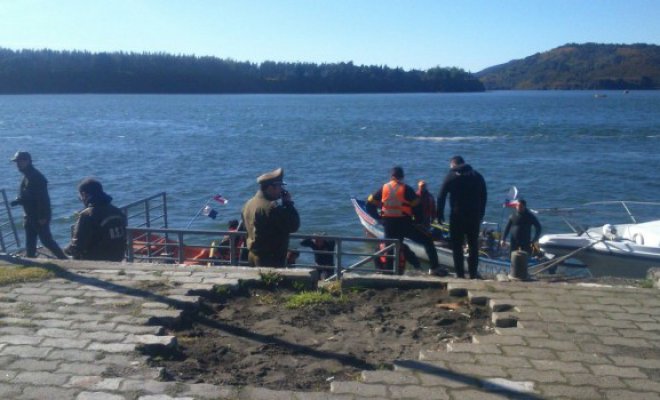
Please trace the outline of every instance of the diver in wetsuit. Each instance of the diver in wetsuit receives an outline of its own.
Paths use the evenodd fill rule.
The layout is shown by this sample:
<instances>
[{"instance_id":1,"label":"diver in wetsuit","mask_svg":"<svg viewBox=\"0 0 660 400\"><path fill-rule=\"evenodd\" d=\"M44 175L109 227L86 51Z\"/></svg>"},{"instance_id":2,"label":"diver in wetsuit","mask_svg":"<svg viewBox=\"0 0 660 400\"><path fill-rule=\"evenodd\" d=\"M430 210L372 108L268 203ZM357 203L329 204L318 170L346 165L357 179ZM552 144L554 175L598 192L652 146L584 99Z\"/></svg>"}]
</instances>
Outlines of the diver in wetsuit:
<instances>
[{"instance_id":1,"label":"diver in wetsuit","mask_svg":"<svg viewBox=\"0 0 660 400\"><path fill-rule=\"evenodd\" d=\"M511 233L510 244L510 251L521 250L531 254L532 252L532 244L538 241L541 235L541 226L535 215L527 209L527 202L523 199L519 199L516 206L516 210L510 217L504 231L501 242L501 246L505 244L505 240L508 234ZM531 227L535 228L534 238L531 240Z\"/></svg>"}]
</instances>

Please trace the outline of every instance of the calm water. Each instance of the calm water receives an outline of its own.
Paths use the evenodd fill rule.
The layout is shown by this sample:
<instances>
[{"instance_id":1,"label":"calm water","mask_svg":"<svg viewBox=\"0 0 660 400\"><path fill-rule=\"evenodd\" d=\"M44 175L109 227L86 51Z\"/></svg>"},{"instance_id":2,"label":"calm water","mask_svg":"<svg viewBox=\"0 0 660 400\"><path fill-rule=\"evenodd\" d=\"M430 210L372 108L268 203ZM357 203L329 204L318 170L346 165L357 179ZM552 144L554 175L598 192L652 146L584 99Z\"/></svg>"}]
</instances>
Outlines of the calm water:
<instances>
[{"instance_id":1,"label":"calm water","mask_svg":"<svg viewBox=\"0 0 660 400\"><path fill-rule=\"evenodd\" d=\"M168 191L171 227L184 227L211 194L219 193L231 201L225 206L218 206L219 219L198 218L191 228L224 229L226 221L239 215L241 205L256 192L255 177L282 165L302 218L301 233L326 232L330 234L361 236L362 232L348 200L351 195L364 197L387 179L390 166L397 164L404 166L409 184L425 178L435 195L447 170L448 158L459 153L486 177L489 189L488 219L499 222L504 216L501 204L510 185L517 185L532 207L568 206L588 201L618 199L660 201L660 92L608 92L606 98L594 98L594 92L494 92L474 94L330 95L232 95L192 96L92 95L70 96L0 96L0 160L8 160L18 148L32 152L35 164L49 179L54 212L53 232L64 245L74 213L79 207L75 185L85 176L98 176L118 206L161 191ZM0 185L13 199L21 176L9 160L0 169ZM549 231L564 228L542 219Z\"/></svg>"}]
</instances>

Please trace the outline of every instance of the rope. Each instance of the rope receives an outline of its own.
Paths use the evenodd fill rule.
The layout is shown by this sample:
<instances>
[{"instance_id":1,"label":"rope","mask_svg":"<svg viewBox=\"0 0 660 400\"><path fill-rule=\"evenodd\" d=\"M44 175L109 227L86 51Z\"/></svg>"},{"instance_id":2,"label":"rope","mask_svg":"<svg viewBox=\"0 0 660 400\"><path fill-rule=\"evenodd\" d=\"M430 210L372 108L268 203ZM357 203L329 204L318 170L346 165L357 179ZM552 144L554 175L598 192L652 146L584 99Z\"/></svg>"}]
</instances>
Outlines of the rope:
<instances>
[{"instance_id":1,"label":"rope","mask_svg":"<svg viewBox=\"0 0 660 400\"><path fill-rule=\"evenodd\" d=\"M534 268L538 268L534 271L530 273L533 275L536 275L553 267L560 264L567 259L584 250L594 246L598 243L604 241L604 238L597 241L595 241L585 246L575 250L563 256L535 265Z\"/></svg>"}]
</instances>

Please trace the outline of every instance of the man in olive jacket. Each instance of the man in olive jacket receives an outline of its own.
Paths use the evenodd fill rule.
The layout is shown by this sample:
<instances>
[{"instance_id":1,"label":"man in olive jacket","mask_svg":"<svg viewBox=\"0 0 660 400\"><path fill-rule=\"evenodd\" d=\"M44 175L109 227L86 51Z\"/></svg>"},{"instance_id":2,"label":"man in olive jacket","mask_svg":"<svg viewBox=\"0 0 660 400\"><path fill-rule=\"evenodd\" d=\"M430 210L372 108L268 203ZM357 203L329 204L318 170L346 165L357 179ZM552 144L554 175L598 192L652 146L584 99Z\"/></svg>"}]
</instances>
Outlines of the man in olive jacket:
<instances>
[{"instance_id":1,"label":"man in olive jacket","mask_svg":"<svg viewBox=\"0 0 660 400\"><path fill-rule=\"evenodd\" d=\"M86 178L78 186L79 195L86 208L79 213L78 219L73 231L71 242L64 251L75 259L115 261L120 261L124 259L127 243L126 231L127 221L125 214L118 208L111 204L112 197L105 193L100 182L92 178Z\"/></svg>"},{"instance_id":2,"label":"man in olive jacket","mask_svg":"<svg viewBox=\"0 0 660 400\"><path fill-rule=\"evenodd\" d=\"M16 163L18 170L24 175L19 188L19 193L16 199L11 202L11 206L21 205L24 210L24 225L26 241L26 256L30 258L36 257L37 236L45 248L51 251L54 256L60 259L66 259L66 256L53 238L50 230L51 212L51 205L47 187L48 182L44 176L33 165L30 153L23 151L18 151L11 160Z\"/></svg>"},{"instance_id":3,"label":"man in olive jacket","mask_svg":"<svg viewBox=\"0 0 660 400\"><path fill-rule=\"evenodd\" d=\"M281 167L271 172L262 175L257 178L257 183L261 186L254 197L247 201L242 210L242 219L247 232L248 261L250 266L274 267L279 268L285 267L290 233L294 233L299 229L300 223L299 215L294 206L291 195L283 188L283 171ZM281 205L276 201L281 199Z\"/></svg>"}]
</instances>

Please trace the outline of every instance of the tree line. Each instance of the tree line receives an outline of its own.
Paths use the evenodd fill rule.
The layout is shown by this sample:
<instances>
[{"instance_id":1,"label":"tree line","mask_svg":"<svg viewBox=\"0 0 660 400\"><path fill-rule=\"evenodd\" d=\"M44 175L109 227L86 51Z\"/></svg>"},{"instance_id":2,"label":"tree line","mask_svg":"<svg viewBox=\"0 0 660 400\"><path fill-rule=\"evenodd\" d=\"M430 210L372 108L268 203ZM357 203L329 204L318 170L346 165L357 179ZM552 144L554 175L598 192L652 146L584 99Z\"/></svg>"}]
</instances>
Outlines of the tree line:
<instances>
[{"instance_id":1,"label":"tree line","mask_svg":"<svg viewBox=\"0 0 660 400\"><path fill-rule=\"evenodd\" d=\"M465 92L484 91L484 86L474 75L459 68L433 68L426 70L406 70L384 66L355 65L351 62L314 64L267 61L259 64L212 57L202 57L161 53L94 53L83 51L13 50L0 48L0 94L107 93L196 94L233 93L380 93L415 92Z\"/></svg>"}]
</instances>

